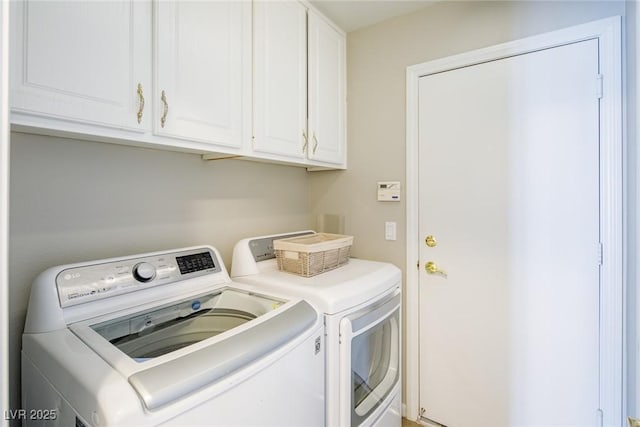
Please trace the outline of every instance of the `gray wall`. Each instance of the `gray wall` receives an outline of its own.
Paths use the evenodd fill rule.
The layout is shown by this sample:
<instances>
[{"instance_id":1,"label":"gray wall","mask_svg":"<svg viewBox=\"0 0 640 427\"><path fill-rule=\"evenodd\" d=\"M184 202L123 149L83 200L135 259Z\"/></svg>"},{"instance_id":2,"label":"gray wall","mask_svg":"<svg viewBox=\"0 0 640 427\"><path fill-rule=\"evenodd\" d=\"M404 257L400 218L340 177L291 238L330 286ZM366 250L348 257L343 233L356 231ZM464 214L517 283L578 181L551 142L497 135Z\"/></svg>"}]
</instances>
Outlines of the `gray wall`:
<instances>
[{"instance_id":1,"label":"gray wall","mask_svg":"<svg viewBox=\"0 0 640 427\"><path fill-rule=\"evenodd\" d=\"M20 337L23 327L31 284L37 274L48 267L61 264L208 243L220 249L225 265L230 268L231 254L235 242L243 237L308 228L308 173L302 168L291 167L237 160L203 161L198 155L14 133L11 137L10 239L9 316L11 408L19 408L19 361Z\"/></svg>"},{"instance_id":2,"label":"gray wall","mask_svg":"<svg viewBox=\"0 0 640 427\"><path fill-rule=\"evenodd\" d=\"M406 238L405 203L376 202L376 181L399 180L405 189L405 137L406 67L411 65L614 15L625 15L626 3L611 1L566 2L524 1L501 2L497 1L443 1L411 14L393 19L348 34L347 54L348 136L348 170L315 174L311 176L311 214L313 219L322 214L340 213L345 215L345 233L355 236L353 254L359 257L390 261L404 269L406 265L405 252ZM392 242L384 240L384 221L396 221L398 225L398 241Z\"/></svg>"}]
</instances>

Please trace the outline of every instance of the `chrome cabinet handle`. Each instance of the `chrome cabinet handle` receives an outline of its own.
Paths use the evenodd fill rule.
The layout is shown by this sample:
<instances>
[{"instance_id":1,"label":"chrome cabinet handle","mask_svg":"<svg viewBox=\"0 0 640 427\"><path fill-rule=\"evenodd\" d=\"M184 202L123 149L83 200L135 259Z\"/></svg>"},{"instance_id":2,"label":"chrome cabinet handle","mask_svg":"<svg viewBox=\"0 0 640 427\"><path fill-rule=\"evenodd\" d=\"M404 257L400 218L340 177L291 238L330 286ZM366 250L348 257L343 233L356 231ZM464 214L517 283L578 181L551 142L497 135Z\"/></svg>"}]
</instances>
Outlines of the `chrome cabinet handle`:
<instances>
[{"instance_id":1,"label":"chrome cabinet handle","mask_svg":"<svg viewBox=\"0 0 640 427\"><path fill-rule=\"evenodd\" d=\"M308 145L308 139L306 133L306 132L303 128L302 133L304 141L303 148L302 146L302 150L303 154L306 150Z\"/></svg>"},{"instance_id":2,"label":"chrome cabinet handle","mask_svg":"<svg viewBox=\"0 0 640 427\"><path fill-rule=\"evenodd\" d=\"M163 127L164 128L169 107L167 101L165 92L164 89L161 93L161 100L163 104L163 114L161 118L161 127Z\"/></svg>"},{"instance_id":3,"label":"chrome cabinet handle","mask_svg":"<svg viewBox=\"0 0 640 427\"><path fill-rule=\"evenodd\" d=\"M314 144L312 153L315 154L318 147L318 141L316 137L315 132L313 132L313 138Z\"/></svg>"},{"instance_id":4,"label":"chrome cabinet handle","mask_svg":"<svg viewBox=\"0 0 640 427\"><path fill-rule=\"evenodd\" d=\"M145 104L145 100L143 95L143 91L141 83L138 83L137 89L137 93L139 101L139 108L137 114L137 120L138 124L140 124L143 116L143 113Z\"/></svg>"}]
</instances>

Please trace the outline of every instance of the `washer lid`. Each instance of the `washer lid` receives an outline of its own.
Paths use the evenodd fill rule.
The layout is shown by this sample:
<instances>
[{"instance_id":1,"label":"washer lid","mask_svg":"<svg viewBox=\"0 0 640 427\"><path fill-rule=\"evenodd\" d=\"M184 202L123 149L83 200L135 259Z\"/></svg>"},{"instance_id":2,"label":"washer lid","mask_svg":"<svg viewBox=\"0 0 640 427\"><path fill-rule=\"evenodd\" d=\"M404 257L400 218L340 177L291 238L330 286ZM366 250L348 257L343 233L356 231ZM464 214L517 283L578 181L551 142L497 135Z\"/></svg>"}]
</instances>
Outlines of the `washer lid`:
<instances>
[{"instance_id":1,"label":"washer lid","mask_svg":"<svg viewBox=\"0 0 640 427\"><path fill-rule=\"evenodd\" d=\"M223 288L212 293L193 297L177 302L119 317L91 325L90 328L138 363L152 359L223 333L261 316L283 305L286 301L227 288Z\"/></svg>"},{"instance_id":2,"label":"washer lid","mask_svg":"<svg viewBox=\"0 0 640 427\"><path fill-rule=\"evenodd\" d=\"M125 377L148 409L153 410L207 386L214 384L251 363L288 344L296 337L321 324L319 316L312 306L300 299L286 301L242 290L240 285L235 288L227 288L208 294L198 296L113 318L104 318L77 323L70 326L72 332L123 376Z\"/></svg>"},{"instance_id":3,"label":"washer lid","mask_svg":"<svg viewBox=\"0 0 640 427\"><path fill-rule=\"evenodd\" d=\"M213 345L208 346L170 361L136 373L129 377L129 382L140 396L147 408L152 410L217 381L281 346L282 346L314 324L317 318L315 310L305 301L299 301L282 313Z\"/></svg>"}]
</instances>

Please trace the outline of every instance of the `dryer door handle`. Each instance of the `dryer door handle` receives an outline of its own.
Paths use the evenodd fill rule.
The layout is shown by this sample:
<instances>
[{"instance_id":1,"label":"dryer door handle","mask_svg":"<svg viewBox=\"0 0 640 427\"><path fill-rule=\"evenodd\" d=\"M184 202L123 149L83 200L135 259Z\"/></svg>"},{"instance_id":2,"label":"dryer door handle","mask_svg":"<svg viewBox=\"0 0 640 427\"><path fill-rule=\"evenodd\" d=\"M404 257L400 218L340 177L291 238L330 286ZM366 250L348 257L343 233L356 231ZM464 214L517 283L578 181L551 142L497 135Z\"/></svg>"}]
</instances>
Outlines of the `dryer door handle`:
<instances>
[{"instance_id":1,"label":"dryer door handle","mask_svg":"<svg viewBox=\"0 0 640 427\"><path fill-rule=\"evenodd\" d=\"M365 308L347 317L349 319L351 326L353 335L357 335L367 330L384 321L396 311L400 309L401 303L401 293L399 289L393 293L391 297L375 305Z\"/></svg>"}]
</instances>

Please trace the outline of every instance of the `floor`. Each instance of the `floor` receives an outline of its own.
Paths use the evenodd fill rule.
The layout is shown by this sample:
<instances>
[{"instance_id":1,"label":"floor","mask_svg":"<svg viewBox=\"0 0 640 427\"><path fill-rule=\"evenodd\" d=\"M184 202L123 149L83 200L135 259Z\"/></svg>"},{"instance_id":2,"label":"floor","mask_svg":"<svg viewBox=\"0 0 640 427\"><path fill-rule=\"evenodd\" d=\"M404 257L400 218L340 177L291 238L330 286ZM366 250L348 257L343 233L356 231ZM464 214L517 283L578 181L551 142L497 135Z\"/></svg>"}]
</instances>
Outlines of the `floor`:
<instances>
[{"instance_id":1,"label":"floor","mask_svg":"<svg viewBox=\"0 0 640 427\"><path fill-rule=\"evenodd\" d=\"M409 420L405 418L402 418L402 427L422 427L421 425L413 421Z\"/></svg>"}]
</instances>

